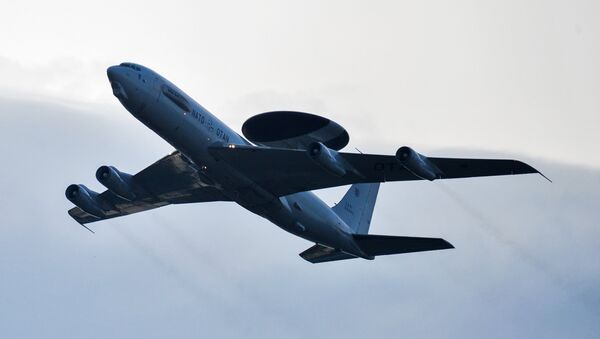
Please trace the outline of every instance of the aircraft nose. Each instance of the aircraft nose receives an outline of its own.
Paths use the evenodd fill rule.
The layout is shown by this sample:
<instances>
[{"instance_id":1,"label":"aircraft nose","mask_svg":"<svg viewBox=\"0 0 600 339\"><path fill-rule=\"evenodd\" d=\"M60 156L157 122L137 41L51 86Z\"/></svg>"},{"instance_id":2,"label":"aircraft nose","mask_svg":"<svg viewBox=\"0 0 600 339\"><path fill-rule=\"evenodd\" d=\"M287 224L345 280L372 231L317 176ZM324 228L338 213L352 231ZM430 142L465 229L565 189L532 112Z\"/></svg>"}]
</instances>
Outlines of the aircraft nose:
<instances>
[{"instance_id":1,"label":"aircraft nose","mask_svg":"<svg viewBox=\"0 0 600 339\"><path fill-rule=\"evenodd\" d=\"M127 95L124 88L121 80L122 76L122 71L119 66L112 66L107 69L107 75L109 79L113 93L116 97L122 99L126 99Z\"/></svg>"},{"instance_id":2,"label":"aircraft nose","mask_svg":"<svg viewBox=\"0 0 600 339\"><path fill-rule=\"evenodd\" d=\"M118 75L118 70L119 66L112 66L107 69L107 75L110 81L116 81L117 73Z\"/></svg>"}]
</instances>

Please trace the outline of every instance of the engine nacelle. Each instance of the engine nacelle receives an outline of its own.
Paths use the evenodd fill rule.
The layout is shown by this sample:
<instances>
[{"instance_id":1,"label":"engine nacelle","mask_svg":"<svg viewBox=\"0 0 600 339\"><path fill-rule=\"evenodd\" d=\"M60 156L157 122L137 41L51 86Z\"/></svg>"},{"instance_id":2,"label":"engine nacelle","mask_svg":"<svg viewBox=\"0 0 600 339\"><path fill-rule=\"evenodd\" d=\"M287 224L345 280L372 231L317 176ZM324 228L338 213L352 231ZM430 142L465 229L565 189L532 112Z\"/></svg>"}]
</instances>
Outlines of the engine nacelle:
<instances>
[{"instance_id":1,"label":"engine nacelle","mask_svg":"<svg viewBox=\"0 0 600 339\"><path fill-rule=\"evenodd\" d=\"M309 156L319 165L331 173L338 176L344 176L347 171L344 165L344 160L340 158L339 154L334 150L330 149L320 142L313 142L309 147L307 151Z\"/></svg>"},{"instance_id":2,"label":"engine nacelle","mask_svg":"<svg viewBox=\"0 0 600 339\"><path fill-rule=\"evenodd\" d=\"M403 167L418 177L432 181L441 177L442 173L437 166L430 161L426 156L418 153L411 148L406 146L403 146L396 151L396 158Z\"/></svg>"},{"instance_id":3,"label":"engine nacelle","mask_svg":"<svg viewBox=\"0 0 600 339\"><path fill-rule=\"evenodd\" d=\"M96 177L99 182L106 187L109 191L122 198L129 201L135 200L136 196L134 186L132 183L132 175L118 171L114 166L101 166L96 172Z\"/></svg>"},{"instance_id":4,"label":"engine nacelle","mask_svg":"<svg viewBox=\"0 0 600 339\"><path fill-rule=\"evenodd\" d=\"M68 186L65 192L66 198L78 207L84 211L99 218L104 216L104 212L100 206L100 204L98 201L98 193L93 191L82 185L73 184Z\"/></svg>"}]
</instances>

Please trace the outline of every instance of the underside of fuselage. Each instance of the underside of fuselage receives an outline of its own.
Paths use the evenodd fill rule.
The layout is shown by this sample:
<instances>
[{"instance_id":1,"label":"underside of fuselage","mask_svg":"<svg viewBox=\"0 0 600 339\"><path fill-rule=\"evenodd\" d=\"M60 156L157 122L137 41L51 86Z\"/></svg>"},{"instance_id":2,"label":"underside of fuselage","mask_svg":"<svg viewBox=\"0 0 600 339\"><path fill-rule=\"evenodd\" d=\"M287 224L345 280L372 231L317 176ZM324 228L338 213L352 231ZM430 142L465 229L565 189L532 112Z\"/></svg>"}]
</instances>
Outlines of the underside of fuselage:
<instances>
[{"instance_id":1,"label":"underside of fuselage","mask_svg":"<svg viewBox=\"0 0 600 339\"><path fill-rule=\"evenodd\" d=\"M142 66L131 64L110 67L107 72L114 94L128 111L137 119L155 132L190 160L190 165L195 167L201 174L204 185L213 187L246 209L269 220L286 231L311 241L336 248L341 248L357 256L369 257L354 245L348 226L323 202L311 192L302 192L287 196L278 197L265 190L224 162L220 161L209 153L209 147L220 146L233 147L250 145L250 143L231 129L169 81L152 71Z\"/></svg>"},{"instance_id":2,"label":"underside of fuselage","mask_svg":"<svg viewBox=\"0 0 600 339\"><path fill-rule=\"evenodd\" d=\"M111 166L101 166L95 176L108 190L98 194L83 185L70 184L65 193L67 198L77 206L68 212L82 226L93 222L123 216L173 204L233 201L248 210L269 220L283 229L317 244L300 254L305 260L315 263L356 258L372 259L376 256L452 248L444 239L372 235L368 233L380 183L388 181L434 180L486 176L540 173L521 161L506 159L472 159L427 157L406 146L399 148L395 155L360 154L340 152L348 143L350 137L344 128L327 118L303 112L279 111L262 113L248 119L241 128L247 139L235 132L176 86L155 72L139 64L124 63L108 68L107 73L114 95L133 116L178 150L133 175L122 172ZM345 185L352 185L339 204L331 208L309 191Z\"/></svg>"}]
</instances>

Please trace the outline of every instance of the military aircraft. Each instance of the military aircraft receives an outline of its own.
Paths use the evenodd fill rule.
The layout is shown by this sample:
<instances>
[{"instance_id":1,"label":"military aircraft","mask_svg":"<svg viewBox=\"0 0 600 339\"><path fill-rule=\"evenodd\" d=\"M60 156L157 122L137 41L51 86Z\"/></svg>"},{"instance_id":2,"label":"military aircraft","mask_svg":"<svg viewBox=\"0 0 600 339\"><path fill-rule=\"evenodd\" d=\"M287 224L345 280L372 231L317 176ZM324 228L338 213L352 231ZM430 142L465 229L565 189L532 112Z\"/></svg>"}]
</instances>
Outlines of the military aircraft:
<instances>
[{"instance_id":1,"label":"military aircraft","mask_svg":"<svg viewBox=\"0 0 600 339\"><path fill-rule=\"evenodd\" d=\"M172 83L147 67L128 62L107 68L107 73L113 94L133 116L177 149L135 175L125 173L112 166L101 166L96 172L96 179L108 189L100 194L83 185L71 184L66 190L66 198L77 206L67 212L84 227L93 232L86 224L140 212L172 204L233 201L250 211L267 219L286 231L315 243L299 255L310 263L317 263L356 258L371 259L383 255L454 248L451 244L440 238L376 235L368 234L380 183L388 181L428 180L535 173L541 173L525 163L514 160L446 158L428 157L406 146L399 148L394 156L339 152L350 141L347 131L334 121L314 114L290 111L267 112L249 118L242 126L243 137L236 133ZM344 185L352 185L340 202L331 208L310 191Z\"/></svg>"}]
</instances>

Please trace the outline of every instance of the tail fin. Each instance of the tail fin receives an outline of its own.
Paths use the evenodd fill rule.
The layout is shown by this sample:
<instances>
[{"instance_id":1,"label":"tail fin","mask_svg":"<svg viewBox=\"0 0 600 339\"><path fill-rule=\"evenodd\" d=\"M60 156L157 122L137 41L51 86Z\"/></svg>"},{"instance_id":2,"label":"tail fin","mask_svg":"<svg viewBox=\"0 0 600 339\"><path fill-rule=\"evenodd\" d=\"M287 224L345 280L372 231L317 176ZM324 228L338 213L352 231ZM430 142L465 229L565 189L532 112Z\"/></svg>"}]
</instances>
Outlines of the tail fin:
<instances>
[{"instance_id":1,"label":"tail fin","mask_svg":"<svg viewBox=\"0 0 600 339\"><path fill-rule=\"evenodd\" d=\"M380 184L378 183L365 183L361 184L353 184L339 203L331 208L356 234L367 234L369 229L374 208Z\"/></svg>"}]
</instances>

